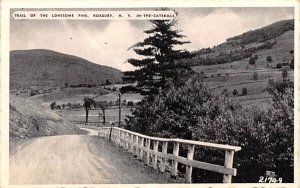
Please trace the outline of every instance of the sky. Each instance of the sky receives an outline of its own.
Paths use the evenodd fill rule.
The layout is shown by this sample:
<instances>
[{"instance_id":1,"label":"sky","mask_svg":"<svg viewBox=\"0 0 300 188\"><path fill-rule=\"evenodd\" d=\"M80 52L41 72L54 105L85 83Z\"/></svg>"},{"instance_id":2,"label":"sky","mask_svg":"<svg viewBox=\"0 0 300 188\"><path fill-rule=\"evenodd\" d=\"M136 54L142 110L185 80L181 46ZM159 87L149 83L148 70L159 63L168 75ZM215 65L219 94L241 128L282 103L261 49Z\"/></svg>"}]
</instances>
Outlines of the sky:
<instances>
[{"instance_id":1,"label":"sky","mask_svg":"<svg viewBox=\"0 0 300 188\"><path fill-rule=\"evenodd\" d=\"M128 50L129 47L143 40L147 35L142 32L152 27L148 21L116 20L112 21L96 20L89 21L77 20L16 20L11 17L10 38L10 50L43 49L48 49L63 53L81 57L95 63L116 68L122 71L133 70L133 66L126 62L127 59L138 57L132 50ZM182 49L186 49L191 51L216 45L225 42L227 38L241 34L247 31L256 29L270 24L277 21L294 18L294 9L281 7L271 8L204 8L179 8L175 9L178 13L178 23L177 27L187 37L183 39L192 42L179 47Z\"/></svg>"}]
</instances>

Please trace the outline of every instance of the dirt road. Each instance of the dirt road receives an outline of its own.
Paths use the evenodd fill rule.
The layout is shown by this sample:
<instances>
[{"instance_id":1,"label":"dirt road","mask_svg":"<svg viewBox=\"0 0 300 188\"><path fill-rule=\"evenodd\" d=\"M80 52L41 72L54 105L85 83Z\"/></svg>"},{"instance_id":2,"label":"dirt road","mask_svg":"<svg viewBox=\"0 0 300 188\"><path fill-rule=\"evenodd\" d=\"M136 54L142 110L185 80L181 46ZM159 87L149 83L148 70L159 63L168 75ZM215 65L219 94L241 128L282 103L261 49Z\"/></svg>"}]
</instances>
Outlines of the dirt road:
<instances>
[{"instance_id":1,"label":"dirt road","mask_svg":"<svg viewBox=\"0 0 300 188\"><path fill-rule=\"evenodd\" d=\"M118 147L114 144L102 138L95 136L98 132L86 129L89 135L69 135L42 137L31 139L30 143L26 143L23 147L18 147L19 149L10 156L10 184L90 184L133 183L166 183L172 181L167 175L153 170L149 167L143 165L143 163L133 158L130 154Z\"/></svg>"}]
</instances>

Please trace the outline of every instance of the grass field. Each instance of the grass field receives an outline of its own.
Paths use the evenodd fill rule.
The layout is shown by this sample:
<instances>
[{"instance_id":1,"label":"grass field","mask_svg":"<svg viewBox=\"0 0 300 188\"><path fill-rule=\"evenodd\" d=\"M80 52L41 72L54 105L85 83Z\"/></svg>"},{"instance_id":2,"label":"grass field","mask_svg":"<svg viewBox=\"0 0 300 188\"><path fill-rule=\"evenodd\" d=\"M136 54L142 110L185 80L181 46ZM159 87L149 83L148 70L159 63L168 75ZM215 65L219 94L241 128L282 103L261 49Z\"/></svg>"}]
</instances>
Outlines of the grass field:
<instances>
[{"instance_id":1,"label":"grass field","mask_svg":"<svg viewBox=\"0 0 300 188\"><path fill-rule=\"evenodd\" d=\"M204 80L205 85L215 94L220 94L226 89L232 100L240 102L243 106L250 107L254 106L266 108L271 104L271 96L267 93L266 89L269 83L269 79L273 79L275 81L282 80L282 69L275 69L277 63L285 63L291 60L293 55L289 53L294 48L293 41L294 35L293 31L286 31L284 34L277 38L277 43L270 49L266 49L258 51L254 54L258 56L255 65L249 65L249 58L224 64L197 66L193 67L193 70L199 73L203 72L207 76ZM288 70L288 79L294 80L294 70ZM248 94L245 96L241 96L241 92L244 87L247 88ZM235 88L238 92L240 96L233 96L232 92ZM266 59L267 56L272 56L273 61L268 63ZM256 71L258 79L254 81L253 75ZM221 48L219 50L227 50Z\"/></svg>"}]
</instances>

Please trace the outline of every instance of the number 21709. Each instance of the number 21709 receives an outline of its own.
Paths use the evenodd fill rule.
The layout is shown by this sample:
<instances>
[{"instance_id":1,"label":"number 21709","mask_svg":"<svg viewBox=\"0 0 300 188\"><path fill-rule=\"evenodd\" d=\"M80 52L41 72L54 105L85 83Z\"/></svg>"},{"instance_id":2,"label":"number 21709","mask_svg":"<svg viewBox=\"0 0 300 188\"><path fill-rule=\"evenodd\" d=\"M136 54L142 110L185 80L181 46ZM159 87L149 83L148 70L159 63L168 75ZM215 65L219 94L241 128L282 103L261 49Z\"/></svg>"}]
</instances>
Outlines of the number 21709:
<instances>
[{"instance_id":1,"label":"number 21709","mask_svg":"<svg viewBox=\"0 0 300 188\"><path fill-rule=\"evenodd\" d=\"M269 178L262 176L260 176L259 181L259 183L282 183L282 178L278 178L278 179L273 177L269 177Z\"/></svg>"}]
</instances>

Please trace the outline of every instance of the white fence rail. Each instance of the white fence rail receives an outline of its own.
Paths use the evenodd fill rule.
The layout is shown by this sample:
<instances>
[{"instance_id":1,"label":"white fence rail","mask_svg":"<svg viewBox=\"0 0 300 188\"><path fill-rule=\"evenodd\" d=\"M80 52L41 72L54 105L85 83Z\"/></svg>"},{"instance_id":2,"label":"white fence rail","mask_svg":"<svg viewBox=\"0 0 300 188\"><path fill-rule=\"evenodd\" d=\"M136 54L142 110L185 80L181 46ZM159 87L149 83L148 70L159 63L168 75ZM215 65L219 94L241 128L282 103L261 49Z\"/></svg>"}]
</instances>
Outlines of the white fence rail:
<instances>
[{"instance_id":1,"label":"white fence rail","mask_svg":"<svg viewBox=\"0 0 300 188\"><path fill-rule=\"evenodd\" d=\"M237 170L233 168L233 164L234 152L241 150L241 147L226 145L204 142L188 140L178 139L170 139L146 136L138 133L115 127L112 128L108 127L101 127L98 133L98 136L105 137L109 138L110 132L111 130L111 139L122 147L130 152L134 155L136 155L138 159L143 159L146 164L153 167L155 169L164 172L166 169L167 159L172 161L171 169L171 173L173 176L177 176L178 168L177 170L178 163L184 164L186 167L186 171L185 178L187 183L192 183L192 171L193 167L211 171L224 174L223 177L223 183L231 183L232 176L236 176ZM195 146L199 146L209 148L226 151L225 152L224 166L209 163L193 160ZM179 145L181 144L186 145L188 149L187 156L186 158L179 155ZM173 143L173 153L168 153L167 151L169 143ZM159 164L158 162L158 158L160 158ZM159 152L159 146L161 147ZM151 143L152 145L152 150L151 147Z\"/></svg>"}]
</instances>

